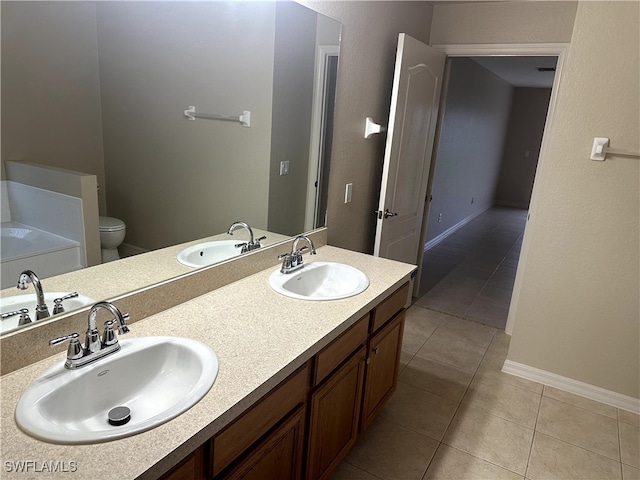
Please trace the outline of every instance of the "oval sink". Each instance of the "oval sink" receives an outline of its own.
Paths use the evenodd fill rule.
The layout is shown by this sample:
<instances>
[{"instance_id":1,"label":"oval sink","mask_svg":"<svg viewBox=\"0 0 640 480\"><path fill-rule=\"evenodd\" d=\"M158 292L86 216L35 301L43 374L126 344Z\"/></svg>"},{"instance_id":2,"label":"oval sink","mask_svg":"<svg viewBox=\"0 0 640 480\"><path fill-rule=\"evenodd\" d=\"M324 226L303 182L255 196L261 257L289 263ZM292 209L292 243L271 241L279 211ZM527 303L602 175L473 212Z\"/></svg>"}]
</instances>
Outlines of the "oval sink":
<instances>
[{"instance_id":1,"label":"oval sink","mask_svg":"<svg viewBox=\"0 0 640 480\"><path fill-rule=\"evenodd\" d=\"M276 292L289 297L305 300L334 300L341 299L356 295L364 291L369 285L369 279L363 272L349 265L331 262L312 262L304 265L302 269L288 274L283 274L279 270L272 273L269 278L270 285Z\"/></svg>"},{"instance_id":2,"label":"oval sink","mask_svg":"<svg viewBox=\"0 0 640 480\"><path fill-rule=\"evenodd\" d=\"M0 312L2 314L26 308L29 310L29 315L32 321L36 320L35 308L37 304L36 294L25 294L1 298L0 301ZM94 304L95 300L79 293L78 297L64 300L63 305L66 312L75 309L88 305ZM18 327L19 316L14 316L0 321L0 333L5 333ZM49 313L53 316L54 300L65 296L71 292L45 292L45 302L49 308Z\"/></svg>"},{"instance_id":3,"label":"oval sink","mask_svg":"<svg viewBox=\"0 0 640 480\"><path fill-rule=\"evenodd\" d=\"M90 365L74 370L64 368L63 362L53 367L32 383L19 400L15 413L16 422L25 433L41 440L62 444L82 444L103 442L125 437L154 428L181 414L195 404L209 391L215 380L218 370L217 356L207 345L195 340L178 337L143 337L121 341L121 350ZM118 427L110 423L108 416L113 409L122 405L130 410L130 421Z\"/></svg>"},{"instance_id":4,"label":"oval sink","mask_svg":"<svg viewBox=\"0 0 640 480\"><path fill-rule=\"evenodd\" d=\"M234 247L240 242L233 240L223 240L219 241L213 241L197 244L186 248L179 252L176 259L183 265L196 268L209 265L235 257L240 255L242 249Z\"/></svg>"}]
</instances>

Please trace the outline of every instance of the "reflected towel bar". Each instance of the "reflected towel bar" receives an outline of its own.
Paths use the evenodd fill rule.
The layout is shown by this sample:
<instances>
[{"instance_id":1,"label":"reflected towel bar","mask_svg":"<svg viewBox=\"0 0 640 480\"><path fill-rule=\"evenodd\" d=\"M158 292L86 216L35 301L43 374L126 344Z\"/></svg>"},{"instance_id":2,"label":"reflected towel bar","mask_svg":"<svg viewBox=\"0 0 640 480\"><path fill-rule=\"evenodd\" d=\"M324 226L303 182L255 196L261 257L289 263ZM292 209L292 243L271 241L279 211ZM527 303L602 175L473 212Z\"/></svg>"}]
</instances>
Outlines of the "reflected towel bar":
<instances>
[{"instance_id":1,"label":"reflected towel bar","mask_svg":"<svg viewBox=\"0 0 640 480\"><path fill-rule=\"evenodd\" d=\"M194 121L198 118L218 120L227 121L237 122L246 127L250 127L251 111L243 111L242 115L236 116L231 116L214 114L200 113L195 111L195 106L189 106L187 110L184 111L184 116L190 120Z\"/></svg>"}]
</instances>

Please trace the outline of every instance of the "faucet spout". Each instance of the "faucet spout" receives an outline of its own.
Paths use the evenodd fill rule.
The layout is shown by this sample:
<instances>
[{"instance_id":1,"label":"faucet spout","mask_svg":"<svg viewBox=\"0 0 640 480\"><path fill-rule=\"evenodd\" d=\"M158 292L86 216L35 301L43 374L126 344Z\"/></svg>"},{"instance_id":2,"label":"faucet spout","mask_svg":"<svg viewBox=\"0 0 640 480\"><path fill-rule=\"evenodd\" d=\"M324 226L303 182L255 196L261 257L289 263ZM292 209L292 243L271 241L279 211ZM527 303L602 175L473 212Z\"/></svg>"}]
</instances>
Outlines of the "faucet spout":
<instances>
[{"instance_id":1,"label":"faucet spout","mask_svg":"<svg viewBox=\"0 0 640 480\"><path fill-rule=\"evenodd\" d=\"M38 320L49 317L49 311L44 299L44 292L40 281L37 275L32 270L24 270L20 275L17 288L21 290L26 290L28 287L28 283L32 283L36 292L37 304L35 309L36 311L36 320Z\"/></svg>"},{"instance_id":2,"label":"faucet spout","mask_svg":"<svg viewBox=\"0 0 640 480\"><path fill-rule=\"evenodd\" d=\"M233 235L233 231L237 229L238 228L243 228L247 230L250 236L250 238L249 243L253 244L254 242L254 235L252 230L250 226L245 222L239 221L235 221L229 228L227 233L230 235Z\"/></svg>"},{"instance_id":3,"label":"faucet spout","mask_svg":"<svg viewBox=\"0 0 640 480\"><path fill-rule=\"evenodd\" d=\"M96 323L97 309L102 308L106 309L113 314L116 321L119 333L124 334L129 332L130 330L126 322L128 315L123 314L116 306L109 302L103 301L95 304L90 310L88 320L88 329L93 330L97 329Z\"/></svg>"},{"instance_id":4,"label":"faucet spout","mask_svg":"<svg viewBox=\"0 0 640 480\"><path fill-rule=\"evenodd\" d=\"M241 253L246 253L257 249L261 247L260 241L265 239L267 237L264 236L254 240L254 235L253 231L249 225L246 222L238 221L232 224L229 228L227 234L232 235L234 231L238 228L243 228L248 231L250 238L248 242L243 242L236 245L236 248L241 248Z\"/></svg>"}]
</instances>

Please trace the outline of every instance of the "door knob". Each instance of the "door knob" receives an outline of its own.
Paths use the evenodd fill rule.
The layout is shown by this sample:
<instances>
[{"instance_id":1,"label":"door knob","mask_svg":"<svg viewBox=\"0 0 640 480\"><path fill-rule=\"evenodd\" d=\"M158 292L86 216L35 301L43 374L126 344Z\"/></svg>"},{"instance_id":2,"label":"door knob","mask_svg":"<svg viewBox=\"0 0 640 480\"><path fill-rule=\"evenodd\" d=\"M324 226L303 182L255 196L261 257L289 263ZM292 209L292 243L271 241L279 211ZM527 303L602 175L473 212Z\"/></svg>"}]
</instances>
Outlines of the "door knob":
<instances>
[{"instance_id":1,"label":"door knob","mask_svg":"<svg viewBox=\"0 0 640 480\"><path fill-rule=\"evenodd\" d=\"M385 211L377 210L375 212L379 219L392 217L397 216L398 216L398 213L396 212L390 212L389 209L385 209Z\"/></svg>"}]
</instances>

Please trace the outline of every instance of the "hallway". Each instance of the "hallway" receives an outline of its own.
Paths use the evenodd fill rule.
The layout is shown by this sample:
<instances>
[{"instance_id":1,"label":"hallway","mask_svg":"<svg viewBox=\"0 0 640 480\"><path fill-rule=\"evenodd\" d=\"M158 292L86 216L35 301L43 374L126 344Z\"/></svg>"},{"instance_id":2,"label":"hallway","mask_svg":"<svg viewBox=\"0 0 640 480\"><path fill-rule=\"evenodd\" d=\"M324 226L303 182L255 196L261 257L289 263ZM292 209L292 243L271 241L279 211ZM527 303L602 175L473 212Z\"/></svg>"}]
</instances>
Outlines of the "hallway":
<instances>
[{"instance_id":1,"label":"hallway","mask_svg":"<svg viewBox=\"0 0 640 480\"><path fill-rule=\"evenodd\" d=\"M415 304L427 308L504 330L507 318L527 214L527 210L495 206L483 213L430 249L424 255L422 276L420 288L420 297Z\"/></svg>"}]
</instances>

